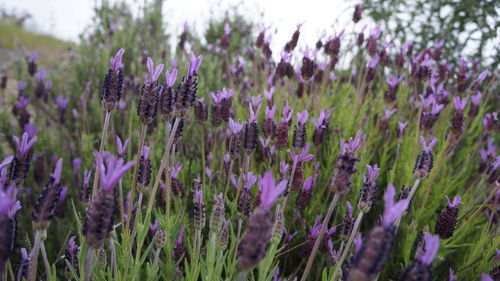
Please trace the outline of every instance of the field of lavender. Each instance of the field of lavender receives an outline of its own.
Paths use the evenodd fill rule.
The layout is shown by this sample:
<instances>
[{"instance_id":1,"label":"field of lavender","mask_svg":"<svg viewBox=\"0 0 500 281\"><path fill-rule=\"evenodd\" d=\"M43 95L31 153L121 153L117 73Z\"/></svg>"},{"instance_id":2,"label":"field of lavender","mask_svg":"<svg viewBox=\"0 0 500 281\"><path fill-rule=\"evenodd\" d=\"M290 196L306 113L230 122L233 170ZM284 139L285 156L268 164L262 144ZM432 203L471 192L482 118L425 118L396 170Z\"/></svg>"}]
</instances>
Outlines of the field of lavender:
<instances>
[{"instance_id":1,"label":"field of lavender","mask_svg":"<svg viewBox=\"0 0 500 281\"><path fill-rule=\"evenodd\" d=\"M271 46L274 29L259 27L234 15L210 22L202 39L186 25L181 34L172 35L165 32L160 2L146 4L136 17L125 4L105 5L96 9L94 23L83 32L80 43L55 62L33 49L17 46L14 53L20 56L1 78L0 151L0 280L188 280L323 281L418 280L500 280L500 157L496 152L499 141L499 69L487 69L478 61L467 57L455 63L441 57L444 41L429 43L427 48L416 48L416 44L392 42L379 27L363 25L361 6L352 7L352 22L343 29L330 30L316 42L301 42L300 24L280 53L274 55ZM174 35L175 46L167 44Z\"/></svg>"}]
</instances>

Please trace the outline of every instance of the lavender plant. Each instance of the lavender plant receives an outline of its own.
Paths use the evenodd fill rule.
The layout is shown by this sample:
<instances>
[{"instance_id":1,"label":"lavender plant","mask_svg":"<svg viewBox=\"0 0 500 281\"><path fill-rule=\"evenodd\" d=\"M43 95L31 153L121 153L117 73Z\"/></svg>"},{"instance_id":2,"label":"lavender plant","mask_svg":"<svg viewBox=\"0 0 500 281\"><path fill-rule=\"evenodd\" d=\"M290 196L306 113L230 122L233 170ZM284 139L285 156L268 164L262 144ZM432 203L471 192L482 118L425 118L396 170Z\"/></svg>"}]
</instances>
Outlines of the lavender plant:
<instances>
[{"instance_id":1,"label":"lavender plant","mask_svg":"<svg viewBox=\"0 0 500 281\"><path fill-rule=\"evenodd\" d=\"M300 23L278 55L271 52L273 29L253 30L239 17L211 23L204 41L186 24L179 35L166 35L162 22L161 1L147 2L140 17L134 17L126 5L104 6L96 10L96 20L83 37L73 60L61 62L62 69L52 69L44 64L45 52L21 52L16 71L5 75L1 89L10 110L0 111L3 136L0 153L0 240L0 280L261 280L355 280L499 280L500 159L497 153L499 125L498 116L498 70L484 69L468 57L455 65L440 58L439 53L446 42L419 49L409 42L401 46L377 26L363 25L362 5L353 6L353 23L341 31L326 33L315 42L303 42ZM167 36L177 36L175 54L166 43Z\"/></svg>"}]
</instances>

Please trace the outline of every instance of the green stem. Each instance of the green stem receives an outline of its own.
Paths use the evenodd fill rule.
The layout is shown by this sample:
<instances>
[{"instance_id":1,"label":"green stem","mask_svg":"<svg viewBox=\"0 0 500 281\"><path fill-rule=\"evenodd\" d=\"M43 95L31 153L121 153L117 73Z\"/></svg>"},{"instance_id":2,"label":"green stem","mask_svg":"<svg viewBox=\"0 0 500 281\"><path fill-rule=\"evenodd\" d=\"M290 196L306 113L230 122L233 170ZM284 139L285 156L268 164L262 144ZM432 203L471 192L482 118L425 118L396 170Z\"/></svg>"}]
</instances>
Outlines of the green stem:
<instances>
[{"instance_id":1,"label":"green stem","mask_svg":"<svg viewBox=\"0 0 500 281\"><path fill-rule=\"evenodd\" d=\"M105 113L105 117L104 122L100 145L98 154L100 158L101 157L103 152L107 136L107 134L111 112L110 111L106 111ZM96 170L94 174L94 178L92 192L92 197L96 196L98 184L100 174L99 170L99 166L97 164L96 169Z\"/></svg>"},{"instance_id":2,"label":"green stem","mask_svg":"<svg viewBox=\"0 0 500 281\"><path fill-rule=\"evenodd\" d=\"M37 229L35 233L34 244L31 255L31 266L29 266L29 280L31 281L36 281L37 269L38 255L39 253L41 242L42 231Z\"/></svg>"},{"instance_id":3,"label":"green stem","mask_svg":"<svg viewBox=\"0 0 500 281\"><path fill-rule=\"evenodd\" d=\"M129 207L127 211L127 218L126 223L125 232L129 232L130 223L132 212L135 193L137 188L137 184L138 164L140 162L141 152L144 145L147 126L144 124L141 125L141 130L140 141L137 154L136 156L133 179L132 186L130 192Z\"/></svg>"}]
</instances>

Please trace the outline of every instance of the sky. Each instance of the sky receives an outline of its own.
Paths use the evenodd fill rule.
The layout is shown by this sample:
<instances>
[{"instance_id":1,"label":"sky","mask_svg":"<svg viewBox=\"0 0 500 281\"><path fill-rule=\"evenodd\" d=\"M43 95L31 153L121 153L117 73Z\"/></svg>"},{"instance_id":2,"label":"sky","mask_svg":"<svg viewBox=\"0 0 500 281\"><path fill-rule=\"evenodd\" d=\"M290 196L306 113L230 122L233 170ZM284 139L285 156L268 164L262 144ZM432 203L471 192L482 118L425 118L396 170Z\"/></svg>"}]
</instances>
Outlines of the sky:
<instances>
[{"instance_id":1,"label":"sky","mask_svg":"<svg viewBox=\"0 0 500 281\"><path fill-rule=\"evenodd\" d=\"M273 38L273 44L277 46L283 46L289 39L295 30L298 23L303 23L301 30L301 41L313 45L324 30L329 34L340 31L347 24L351 24L352 8L356 2L350 0L218 0L166 0L164 4L164 14L169 23L166 31L175 36L179 34L185 21L195 28L196 32L201 34L210 16L221 16L227 7L236 7L245 16L258 22L265 22L266 26L271 25L279 30ZM0 7L10 11L15 10L19 12L24 11L30 13L33 17L27 26L37 31L54 35L62 39L77 41L79 33L90 24L94 6L102 0L0 0ZM111 2L124 1L136 7L145 0L108 0Z\"/></svg>"}]
</instances>

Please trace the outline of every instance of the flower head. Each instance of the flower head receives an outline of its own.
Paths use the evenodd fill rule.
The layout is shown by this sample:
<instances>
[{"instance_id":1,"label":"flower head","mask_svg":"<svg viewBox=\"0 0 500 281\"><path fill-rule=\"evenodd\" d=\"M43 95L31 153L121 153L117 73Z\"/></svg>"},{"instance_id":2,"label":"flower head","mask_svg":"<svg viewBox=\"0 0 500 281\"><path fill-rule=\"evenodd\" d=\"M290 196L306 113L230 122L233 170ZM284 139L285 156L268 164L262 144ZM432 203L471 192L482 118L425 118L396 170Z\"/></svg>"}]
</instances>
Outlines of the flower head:
<instances>
[{"instance_id":1,"label":"flower head","mask_svg":"<svg viewBox=\"0 0 500 281\"><path fill-rule=\"evenodd\" d=\"M202 60L202 56L200 54L197 58L194 53L191 53L190 56L190 63L188 73L189 76L195 75L197 73Z\"/></svg>"},{"instance_id":2,"label":"flower head","mask_svg":"<svg viewBox=\"0 0 500 281\"><path fill-rule=\"evenodd\" d=\"M348 140L347 143L343 140L340 141L340 146L341 154L344 154L348 152L353 153L359 148L361 144L362 132L361 130L358 130L354 139L351 136Z\"/></svg>"},{"instance_id":3,"label":"flower head","mask_svg":"<svg viewBox=\"0 0 500 281\"><path fill-rule=\"evenodd\" d=\"M382 226L386 227L390 226L398 217L402 215L405 210L407 209L409 201L405 199L397 202L394 201L394 197L396 193L394 186L391 184L389 184L386 192L384 195L385 208L384 213L382 219Z\"/></svg>"},{"instance_id":4,"label":"flower head","mask_svg":"<svg viewBox=\"0 0 500 281\"><path fill-rule=\"evenodd\" d=\"M113 71L117 71L119 69L123 67L122 60L123 55L125 51L122 47L116 54L114 58L111 60L110 64Z\"/></svg>"},{"instance_id":5,"label":"flower head","mask_svg":"<svg viewBox=\"0 0 500 281\"><path fill-rule=\"evenodd\" d=\"M172 168L171 175L173 178L177 178L181 169L182 169L182 163L181 165L178 161Z\"/></svg>"},{"instance_id":6,"label":"flower head","mask_svg":"<svg viewBox=\"0 0 500 281\"><path fill-rule=\"evenodd\" d=\"M135 164L133 160L126 163L125 164L123 158L116 159L114 155L109 155L106 159L106 166L101 156L97 153L95 153L96 160L96 164L99 168L100 178L99 176L100 183L103 189L107 191L113 189L118 182L121 177Z\"/></svg>"},{"instance_id":7,"label":"flower head","mask_svg":"<svg viewBox=\"0 0 500 281\"><path fill-rule=\"evenodd\" d=\"M298 113L297 114L297 122L300 124L304 125L306 122L308 118L308 111L306 110L302 111L304 112Z\"/></svg>"},{"instance_id":8,"label":"flower head","mask_svg":"<svg viewBox=\"0 0 500 281\"><path fill-rule=\"evenodd\" d=\"M273 176L271 171L266 171L263 177L259 177L259 187L261 191L261 203L260 207L266 210L270 208L281 194L285 190L287 185L286 181L281 181L280 183L276 184Z\"/></svg>"},{"instance_id":9,"label":"flower head","mask_svg":"<svg viewBox=\"0 0 500 281\"><path fill-rule=\"evenodd\" d=\"M459 98L461 97L454 97L453 100L454 105L456 110L462 112L464 110L467 103L468 98L466 97L462 99Z\"/></svg>"},{"instance_id":10,"label":"flower head","mask_svg":"<svg viewBox=\"0 0 500 281\"><path fill-rule=\"evenodd\" d=\"M399 126L399 133L402 134L404 130L407 126L409 122L408 121L404 122L400 122L400 121L398 122Z\"/></svg>"},{"instance_id":11,"label":"flower head","mask_svg":"<svg viewBox=\"0 0 500 281\"><path fill-rule=\"evenodd\" d=\"M395 107L392 109L384 109L384 113L385 119L389 119L393 114L397 112L397 108Z\"/></svg>"},{"instance_id":12,"label":"flower head","mask_svg":"<svg viewBox=\"0 0 500 281\"><path fill-rule=\"evenodd\" d=\"M451 269L453 268L449 268L449 271L450 277L448 281L455 281L459 278L453 273L455 272Z\"/></svg>"},{"instance_id":13,"label":"flower head","mask_svg":"<svg viewBox=\"0 0 500 281\"><path fill-rule=\"evenodd\" d=\"M477 105L475 106L479 105L482 95L481 92L477 92L477 94L476 94L472 96L471 95L471 100L472 104Z\"/></svg>"},{"instance_id":14,"label":"flower head","mask_svg":"<svg viewBox=\"0 0 500 281\"><path fill-rule=\"evenodd\" d=\"M116 142L118 153L119 156L122 157L125 155L127 147L130 141L130 138L127 138L123 144L119 136L116 137Z\"/></svg>"},{"instance_id":15,"label":"flower head","mask_svg":"<svg viewBox=\"0 0 500 281\"><path fill-rule=\"evenodd\" d=\"M425 248L421 254L418 258L423 264L425 264L430 265L434 259L439 249L439 245L440 241L438 234L434 236L426 232L424 234Z\"/></svg>"},{"instance_id":16,"label":"flower head","mask_svg":"<svg viewBox=\"0 0 500 281\"><path fill-rule=\"evenodd\" d=\"M378 176L380 172L380 168L376 165L373 166L373 167L369 165L366 165L367 173L368 177L368 181L372 182L376 182L375 181Z\"/></svg>"},{"instance_id":17,"label":"flower head","mask_svg":"<svg viewBox=\"0 0 500 281\"><path fill-rule=\"evenodd\" d=\"M310 146L310 144L305 144L304 148L302 150L301 154L298 155L298 160L297 160L299 163L311 161L315 156L312 154L307 154ZM295 159L296 154L293 152L289 152L289 155L291 159Z\"/></svg>"},{"instance_id":18,"label":"flower head","mask_svg":"<svg viewBox=\"0 0 500 281\"><path fill-rule=\"evenodd\" d=\"M166 71L165 73L166 83L168 87L173 87L174 84L176 80L178 74L178 70L176 68L172 68L171 71L167 70Z\"/></svg>"},{"instance_id":19,"label":"flower head","mask_svg":"<svg viewBox=\"0 0 500 281\"><path fill-rule=\"evenodd\" d=\"M269 102L271 102L272 101L275 89L274 87L270 87L270 89L269 90L265 89L264 90L264 95Z\"/></svg>"},{"instance_id":20,"label":"flower head","mask_svg":"<svg viewBox=\"0 0 500 281\"><path fill-rule=\"evenodd\" d=\"M333 108L325 112L325 110L324 109L320 109L320 115L318 119L312 118L311 116L311 121L316 128L321 128L325 126L325 122L329 119L333 110Z\"/></svg>"},{"instance_id":21,"label":"flower head","mask_svg":"<svg viewBox=\"0 0 500 281\"><path fill-rule=\"evenodd\" d=\"M147 65L149 73L149 77L148 82L153 83L157 81L162 71L164 66L163 64L159 64L156 68L154 68L154 64L152 59L149 56L147 59Z\"/></svg>"},{"instance_id":22,"label":"flower head","mask_svg":"<svg viewBox=\"0 0 500 281\"><path fill-rule=\"evenodd\" d=\"M250 122L255 122L258 114L261 108L261 106L260 104L255 112L253 109L253 107L250 103L250 117L249 122L252 123Z\"/></svg>"},{"instance_id":23,"label":"flower head","mask_svg":"<svg viewBox=\"0 0 500 281\"><path fill-rule=\"evenodd\" d=\"M423 136L420 136L419 139L422 146L422 148L425 153L429 153L431 152L433 148L436 144L438 140L436 137L432 136L429 137L429 144L427 144Z\"/></svg>"},{"instance_id":24,"label":"flower head","mask_svg":"<svg viewBox=\"0 0 500 281\"><path fill-rule=\"evenodd\" d=\"M30 139L28 133L24 132L22 136L21 140L16 136L12 137L15 144L18 155L25 155L32 147L37 140L37 137L35 136Z\"/></svg>"},{"instance_id":25,"label":"flower head","mask_svg":"<svg viewBox=\"0 0 500 281\"><path fill-rule=\"evenodd\" d=\"M266 119L273 119L276 111L276 105L271 106L273 107L266 107L265 111L266 117Z\"/></svg>"},{"instance_id":26,"label":"flower head","mask_svg":"<svg viewBox=\"0 0 500 281\"><path fill-rule=\"evenodd\" d=\"M235 135L239 134L239 133L242 129L243 128L243 124L236 122L231 118L229 118L229 125L231 132Z\"/></svg>"},{"instance_id":27,"label":"flower head","mask_svg":"<svg viewBox=\"0 0 500 281\"><path fill-rule=\"evenodd\" d=\"M453 201L450 201L449 197L447 196L445 196L447 201L449 209L450 208L454 208L463 203L461 201L461 196L458 196L458 195L454 197Z\"/></svg>"},{"instance_id":28,"label":"flower head","mask_svg":"<svg viewBox=\"0 0 500 281\"><path fill-rule=\"evenodd\" d=\"M66 109L67 106L69 102L69 98L60 97L56 97L55 100L55 102L59 109Z\"/></svg>"}]
</instances>

